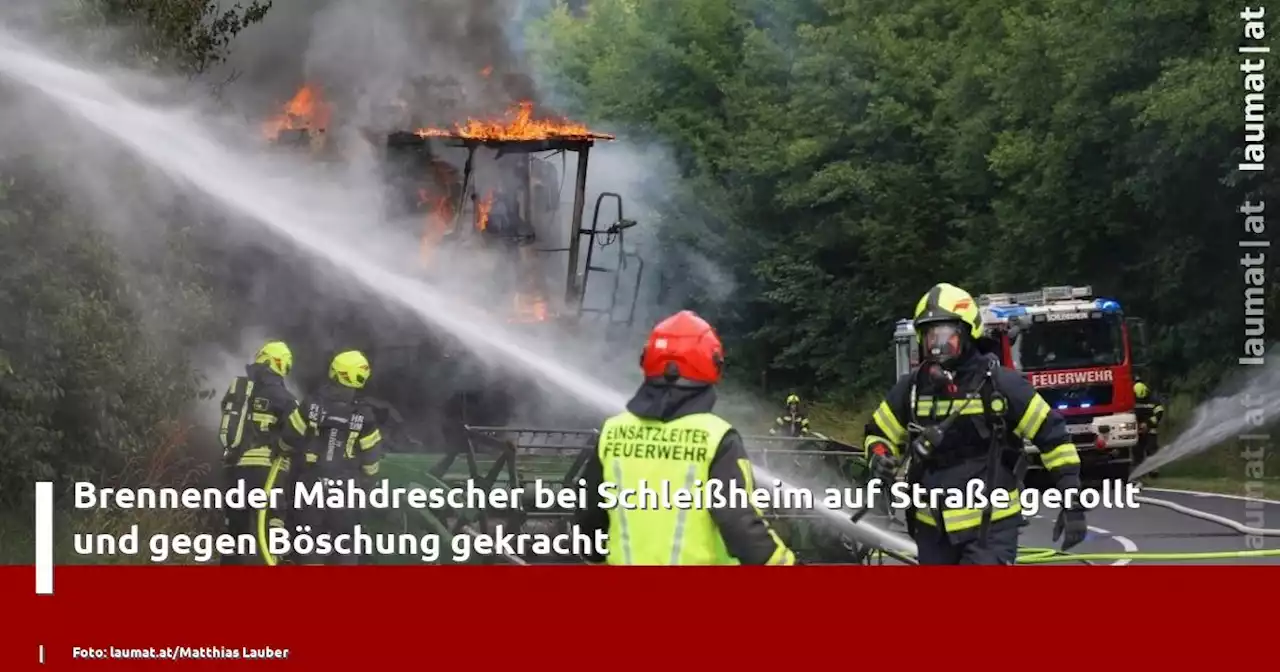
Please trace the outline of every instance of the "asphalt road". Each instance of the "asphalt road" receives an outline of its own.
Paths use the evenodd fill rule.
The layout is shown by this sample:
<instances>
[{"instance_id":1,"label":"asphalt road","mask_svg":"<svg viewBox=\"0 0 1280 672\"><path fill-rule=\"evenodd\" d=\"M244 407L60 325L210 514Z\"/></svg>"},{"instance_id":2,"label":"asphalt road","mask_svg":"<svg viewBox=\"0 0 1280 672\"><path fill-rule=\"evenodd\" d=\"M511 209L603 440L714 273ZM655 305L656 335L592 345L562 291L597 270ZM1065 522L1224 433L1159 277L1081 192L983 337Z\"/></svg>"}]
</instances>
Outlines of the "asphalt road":
<instances>
[{"instance_id":1,"label":"asphalt road","mask_svg":"<svg viewBox=\"0 0 1280 672\"><path fill-rule=\"evenodd\" d=\"M1228 527L1158 506L1140 503L1137 509L1097 508L1089 513L1090 536L1080 545L1072 549L1072 553L1107 553L1118 552L1165 553L1239 551L1263 549L1280 551L1280 536L1247 537ZM1142 496L1167 501L1239 522L1250 527L1280 528L1280 501L1253 500L1227 495L1166 490L1150 487L1142 490ZM1022 546L1047 548L1053 546L1051 538L1057 510L1047 510L1032 518L1023 531L1021 541ZM1257 564L1280 565L1280 557L1190 560L1098 560L1094 564Z\"/></svg>"}]
</instances>

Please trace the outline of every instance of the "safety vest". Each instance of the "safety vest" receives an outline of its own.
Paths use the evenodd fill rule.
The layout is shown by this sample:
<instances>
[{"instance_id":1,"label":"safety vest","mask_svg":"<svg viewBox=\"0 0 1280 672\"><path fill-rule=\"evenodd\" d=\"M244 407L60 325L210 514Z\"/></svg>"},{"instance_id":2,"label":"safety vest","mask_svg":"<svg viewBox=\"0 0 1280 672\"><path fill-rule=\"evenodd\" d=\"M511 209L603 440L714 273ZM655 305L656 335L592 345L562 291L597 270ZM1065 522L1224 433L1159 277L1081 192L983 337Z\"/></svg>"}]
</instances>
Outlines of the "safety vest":
<instances>
[{"instance_id":1,"label":"safety vest","mask_svg":"<svg viewBox=\"0 0 1280 672\"><path fill-rule=\"evenodd\" d=\"M695 485L703 489L703 506L680 509L674 508L625 509L620 505L609 510L609 551L606 562L612 565L729 565L738 563L728 552L705 500L705 485L709 478L710 466L722 439L731 428L729 423L710 413L688 415L669 422L638 417L630 413L623 413L607 420L603 426L597 450L604 472L604 481L623 489L637 490L643 487L661 492L665 480L673 492L679 489L694 492Z\"/></svg>"}]
</instances>

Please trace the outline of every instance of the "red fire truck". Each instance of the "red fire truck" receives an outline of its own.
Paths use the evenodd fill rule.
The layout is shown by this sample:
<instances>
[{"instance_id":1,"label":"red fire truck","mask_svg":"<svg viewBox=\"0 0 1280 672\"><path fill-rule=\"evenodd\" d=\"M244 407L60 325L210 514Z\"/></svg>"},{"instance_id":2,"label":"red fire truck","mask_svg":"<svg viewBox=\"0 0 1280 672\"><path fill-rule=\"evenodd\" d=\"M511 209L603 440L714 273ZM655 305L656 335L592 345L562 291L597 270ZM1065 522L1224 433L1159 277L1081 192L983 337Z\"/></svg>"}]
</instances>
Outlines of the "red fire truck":
<instances>
[{"instance_id":1,"label":"red fire truck","mask_svg":"<svg viewBox=\"0 0 1280 672\"><path fill-rule=\"evenodd\" d=\"M1126 317L1119 302L1106 298L1094 298L1091 287L1062 286L1015 294L989 294L978 297L987 336L997 341L1002 364L1022 372L1045 399L1065 417L1084 466L1103 465L1126 469L1137 437L1133 387L1134 369L1144 367L1145 327L1141 318ZM899 320L894 334L898 375L905 375L919 362L916 336L910 320ZM1029 453L1036 449L1028 444Z\"/></svg>"}]
</instances>

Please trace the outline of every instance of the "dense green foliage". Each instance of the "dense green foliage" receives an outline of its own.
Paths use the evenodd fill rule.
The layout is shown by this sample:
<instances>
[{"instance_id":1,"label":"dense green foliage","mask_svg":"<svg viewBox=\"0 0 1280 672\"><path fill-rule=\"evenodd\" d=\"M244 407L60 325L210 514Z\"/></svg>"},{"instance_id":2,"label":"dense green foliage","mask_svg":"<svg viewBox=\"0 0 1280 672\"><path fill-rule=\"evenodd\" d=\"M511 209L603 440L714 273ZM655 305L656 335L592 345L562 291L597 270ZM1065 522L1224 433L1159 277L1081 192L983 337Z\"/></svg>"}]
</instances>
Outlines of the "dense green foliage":
<instances>
[{"instance_id":1,"label":"dense green foliage","mask_svg":"<svg viewBox=\"0 0 1280 672\"><path fill-rule=\"evenodd\" d=\"M1152 368L1166 386L1203 393L1242 352L1243 284L1239 259L1243 217L1235 210L1250 193L1276 202L1275 173L1240 173L1244 89L1235 46L1244 40L1238 10L1211 0L1128 2L1090 0L593 0L580 16L560 6L529 31L532 53L577 114L641 142L658 141L674 148L679 173L664 187L671 248L697 249L734 275L740 289L730 302L703 305L727 338L735 368L795 388L849 393L885 384L892 370L887 348L892 326L934 282L951 281L974 291L1023 291L1046 285L1091 284L1152 326ZM1274 275L1267 292L1271 315L1279 306ZM1275 138L1275 114L1268 114L1269 134Z\"/></svg>"},{"instance_id":2,"label":"dense green foliage","mask_svg":"<svg viewBox=\"0 0 1280 672\"><path fill-rule=\"evenodd\" d=\"M1276 202L1275 176L1235 172L1243 143L1243 86L1235 47L1243 33L1236 11L1212 0L916 0L591 0L582 13L556 8L529 29L530 54L573 113L639 143L659 143L674 150L675 171L661 176L665 273L678 277L682 249L710 259L736 280L736 294L717 302L693 289L689 301L712 317L730 345L733 369L774 384L836 396L874 389L888 381L890 327L934 281L951 281L976 291L1021 290L1048 284L1092 284L1153 324L1155 370L1168 386L1201 393L1228 369L1242 343L1238 205L1250 194ZM225 321L205 269L187 247L201 220L187 205L164 216L166 252L137 264L105 239L89 203L52 191L54 167L7 156L0 169L0 485L4 506L30 493L19 485L48 474L95 474L123 480L153 478L168 453L184 443L181 416L201 387L184 355ZM271 3L169 2L165 0L96 0L76 3L79 27L123 23L136 28L123 57L194 75L220 60L241 28L262 18ZM1268 311L1280 309L1273 277Z\"/></svg>"},{"instance_id":3,"label":"dense green foliage","mask_svg":"<svg viewBox=\"0 0 1280 672\"><path fill-rule=\"evenodd\" d=\"M73 169L9 151L0 162L0 315L0 472L0 510L19 505L31 497L30 481L53 476L105 478L117 483L177 482L200 462L189 458L184 413L203 388L187 358L191 347L207 338L218 316L206 269L193 252L191 237L203 221L189 206L174 202L152 208L158 220L150 230L169 233L133 255L121 253L138 245L113 245L100 205L89 195L62 188ZM74 17L82 30L120 21L142 29L129 54L185 72L196 73L222 56L229 40L245 23L262 17L262 6L218 12L216 2L100 1L80 4L85 13ZM145 171L122 161L116 165L117 186L139 199L148 198Z\"/></svg>"},{"instance_id":4,"label":"dense green foliage","mask_svg":"<svg viewBox=\"0 0 1280 672\"><path fill-rule=\"evenodd\" d=\"M215 0L199 0L178 2L161 0L91 0L82 3L76 19L92 26L108 25L132 28L133 34L121 44L131 60L159 64L161 68L192 74L199 74L225 59L232 40L246 27L263 19L273 3L269 0L248 0L228 6Z\"/></svg>"}]
</instances>

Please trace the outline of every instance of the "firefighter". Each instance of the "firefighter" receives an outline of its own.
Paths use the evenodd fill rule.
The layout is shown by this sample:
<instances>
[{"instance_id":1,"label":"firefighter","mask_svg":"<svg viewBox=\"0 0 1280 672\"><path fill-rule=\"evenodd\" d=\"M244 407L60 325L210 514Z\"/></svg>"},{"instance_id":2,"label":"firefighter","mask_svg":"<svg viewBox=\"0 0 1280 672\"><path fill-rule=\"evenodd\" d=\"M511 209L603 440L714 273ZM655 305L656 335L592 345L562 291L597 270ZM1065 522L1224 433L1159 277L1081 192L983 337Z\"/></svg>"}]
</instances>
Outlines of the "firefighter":
<instances>
[{"instance_id":1,"label":"firefighter","mask_svg":"<svg viewBox=\"0 0 1280 672\"><path fill-rule=\"evenodd\" d=\"M1165 410L1162 397L1143 381L1135 380L1134 388L1135 402L1135 412L1139 426L1138 442L1135 446L1131 469L1135 469L1148 457L1154 454L1158 449L1158 429ZM1153 478L1158 478L1158 471L1152 471L1148 474Z\"/></svg>"},{"instance_id":2,"label":"firefighter","mask_svg":"<svg viewBox=\"0 0 1280 672\"><path fill-rule=\"evenodd\" d=\"M329 380L315 395L308 397L304 404L308 433L303 463L299 468L297 477L300 487L311 489L319 481L325 491L335 487L345 493L349 487L363 488L365 481L378 474L382 439L375 405L363 397L362 391L371 374L369 362L362 352L351 350L336 355L331 362L328 375ZM359 509L319 507L296 511L298 525L311 527L307 534L351 534L360 520ZM357 564L359 556L334 554L326 557L299 555L295 560L300 564Z\"/></svg>"},{"instance_id":3,"label":"firefighter","mask_svg":"<svg viewBox=\"0 0 1280 672\"><path fill-rule=\"evenodd\" d=\"M938 284L918 301L913 319L919 342L921 364L896 382L866 425L865 446L875 477L892 481L904 465L906 480L929 491L945 488L965 488L972 479L982 479L986 494L1000 488L1011 492L1008 507L908 510L908 531L917 544L919 564L1012 564L1016 559L1022 517L1017 495L1027 466L1023 438L1038 447L1043 465L1060 489L1080 488L1079 458L1062 419L1018 372L1001 366L995 357L980 353L975 345L984 333L976 301L965 291L949 284ZM1062 509L1053 532L1054 542L1063 537L1063 551L1080 543L1086 535L1085 512L1080 507Z\"/></svg>"},{"instance_id":4,"label":"firefighter","mask_svg":"<svg viewBox=\"0 0 1280 672\"><path fill-rule=\"evenodd\" d=\"M283 341L272 341L263 345L254 357L254 363L246 367L246 375L233 380L222 400L222 413L219 437L224 449L224 469L228 488L243 480L246 488L285 487L290 467L290 455L302 445L306 428L296 397L288 390L284 378L292 370L293 354ZM222 556L222 564L277 564L267 549L266 537L267 527L283 527L283 511L236 509L226 511L224 521L230 534L253 534L258 538L259 554L250 558L229 554Z\"/></svg>"},{"instance_id":5,"label":"firefighter","mask_svg":"<svg viewBox=\"0 0 1280 672\"><path fill-rule=\"evenodd\" d=\"M601 509L598 489L603 481L621 488L661 488L664 481L674 490L694 491L695 484L718 480L727 496L733 487L749 493L754 490L752 469L739 433L712 411L723 364L723 347L713 328L693 311L682 311L655 325L639 358L645 380L622 413L604 421L596 451L589 455L584 471L587 500L576 518L581 530L589 535L606 529L609 540L607 555L586 558L612 565L795 565L795 556L750 501L741 500L724 507Z\"/></svg>"},{"instance_id":6,"label":"firefighter","mask_svg":"<svg viewBox=\"0 0 1280 672\"><path fill-rule=\"evenodd\" d=\"M794 437L810 436L809 420L800 408L800 397L795 394L790 394L786 399L785 414L775 419L775 427L769 430L769 435L776 435L780 429L785 436Z\"/></svg>"}]
</instances>

